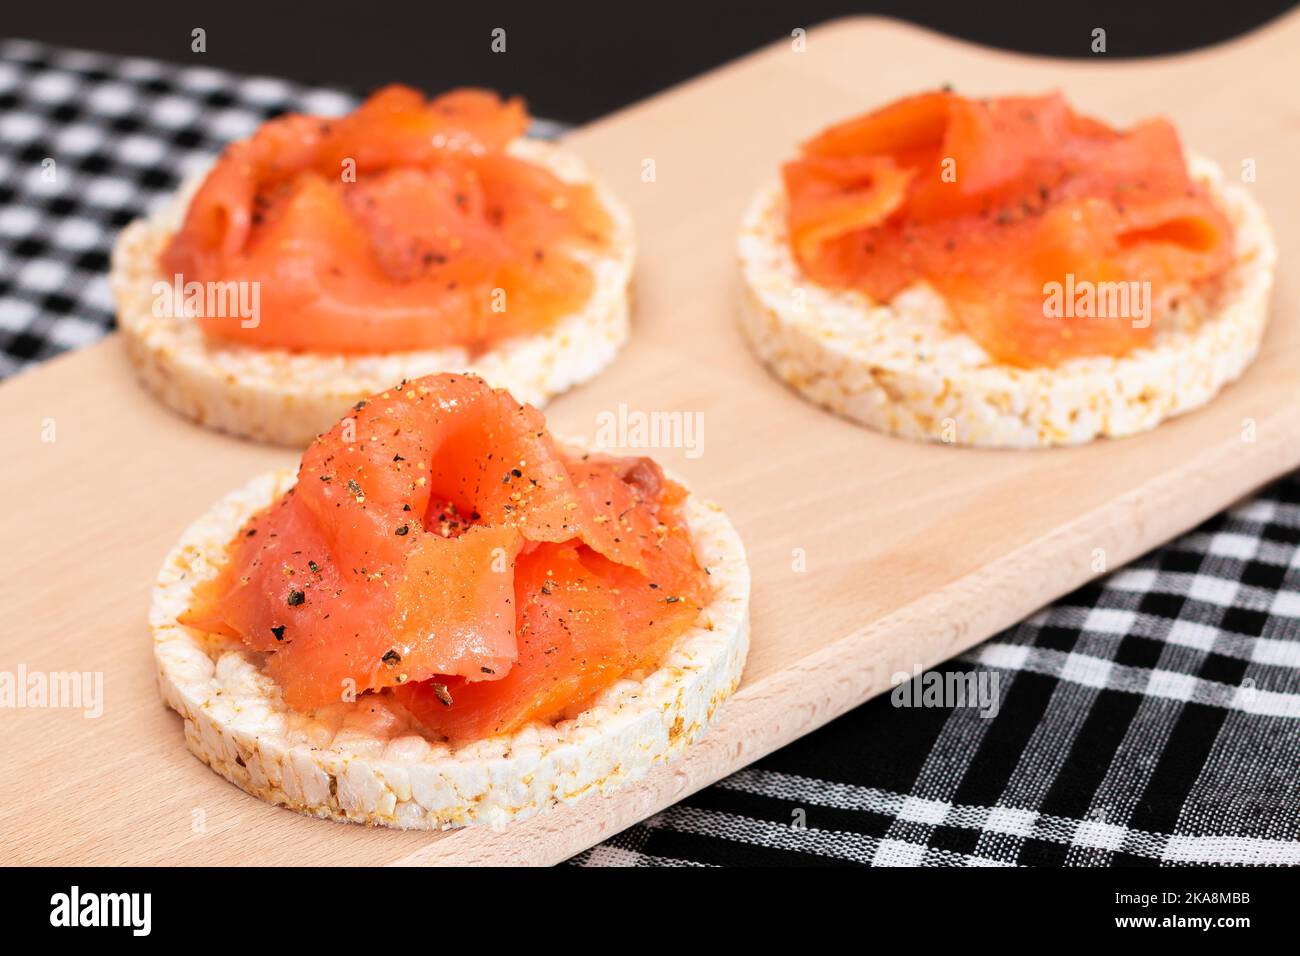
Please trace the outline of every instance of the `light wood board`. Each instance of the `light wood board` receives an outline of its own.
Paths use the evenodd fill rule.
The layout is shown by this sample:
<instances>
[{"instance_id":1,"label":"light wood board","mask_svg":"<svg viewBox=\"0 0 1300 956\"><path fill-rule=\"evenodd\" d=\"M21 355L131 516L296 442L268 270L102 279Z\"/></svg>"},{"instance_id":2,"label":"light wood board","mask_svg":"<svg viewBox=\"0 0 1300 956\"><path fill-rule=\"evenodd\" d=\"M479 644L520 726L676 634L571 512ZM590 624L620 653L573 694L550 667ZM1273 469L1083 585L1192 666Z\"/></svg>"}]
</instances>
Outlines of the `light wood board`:
<instances>
[{"instance_id":1,"label":"light wood board","mask_svg":"<svg viewBox=\"0 0 1300 956\"><path fill-rule=\"evenodd\" d=\"M180 721L157 697L146 618L149 587L161 560L186 525L222 494L267 467L293 463L293 453L227 439L179 420L136 388L115 337L0 386L0 439L4 487L0 521L0 670L103 672L104 714L33 708L0 710L0 860L50 863L556 863L807 732L889 686L891 675L948 658L1091 578L1096 548L1113 569L1300 462L1300 279L1287 267L1300 243L1295 157L1300 154L1299 13L1252 36L1195 54L1149 61L1058 62L982 50L884 19L844 20L813 29L801 54L786 41L592 125L569 137L635 211L641 247L633 341L606 375L553 404L548 416L558 431L593 436L598 413L619 408L703 413L704 454L688 460L679 449L655 453L728 510L747 543L753 571L753 648L744 685L697 748L628 791L587 800L505 831L393 832L307 819L249 797L208 770L185 749ZM737 332L734 233L744 202L800 140L837 118L946 81L969 94L1063 90L1079 108L1122 124L1153 113L1172 116L1188 142L1233 170L1254 159L1257 196L1273 216L1283 261L1272 320L1260 361L1211 406L1134 439L1050 452L996 452L914 444L873 434L805 403L763 372ZM655 182L642 182L643 160L654 160ZM56 441L41 441L52 420Z\"/></svg>"}]
</instances>

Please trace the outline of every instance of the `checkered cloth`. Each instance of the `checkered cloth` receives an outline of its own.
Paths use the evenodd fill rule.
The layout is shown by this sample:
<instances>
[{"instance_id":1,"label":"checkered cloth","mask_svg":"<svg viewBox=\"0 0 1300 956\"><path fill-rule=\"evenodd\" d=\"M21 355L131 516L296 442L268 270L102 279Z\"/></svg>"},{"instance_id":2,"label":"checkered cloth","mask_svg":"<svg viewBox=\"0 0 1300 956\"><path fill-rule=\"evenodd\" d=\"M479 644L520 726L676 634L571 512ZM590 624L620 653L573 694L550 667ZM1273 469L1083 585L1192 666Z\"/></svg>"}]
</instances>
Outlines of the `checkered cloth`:
<instances>
[{"instance_id":1,"label":"checkered cloth","mask_svg":"<svg viewBox=\"0 0 1300 956\"><path fill-rule=\"evenodd\" d=\"M992 695L975 706L896 706L895 694L886 695L574 859L576 864L763 864L814 863L1090 865L1206 863L1300 864L1300 476L1292 476L1142 560L1078 591L934 672L945 678L971 678ZM105 275L111 241L121 227L165 196L227 143L284 109L334 114L350 108L355 97L278 81L10 42L0 43L0 376L98 338L114 324ZM911 687L913 703L925 703L925 675Z\"/></svg>"},{"instance_id":2,"label":"checkered cloth","mask_svg":"<svg viewBox=\"0 0 1300 956\"><path fill-rule=\"evenodd\" d=\"M150 60L51 48L24 41L0 41L0 379L63 351L96 341L114 327L114 311L106 276L112 242L121 228L171 194L186 176L206 166L228 141L248 136L265 120L287 110L328 115L346 112L356 104L356 96L265 77L239 77L203 67L182 68ZM531 132L547 137L562 127L540 120Z\"/></svg>"},{"instance_id":3,"label":"checkered cloth","mask_svg":"<svg viewBox=\"0 0 1300 956\"><path fill-rule=\"evenodd\" d=\"M1300 864L1300 474L1295 474L1118 572L1082 588L937 670L943 675L997 674L996 716L984 716L974 707L900 707L883 695L809 736L576 858L586 864L872 863L890 865L1075 865Z\"/></svg>"}]
</instances>

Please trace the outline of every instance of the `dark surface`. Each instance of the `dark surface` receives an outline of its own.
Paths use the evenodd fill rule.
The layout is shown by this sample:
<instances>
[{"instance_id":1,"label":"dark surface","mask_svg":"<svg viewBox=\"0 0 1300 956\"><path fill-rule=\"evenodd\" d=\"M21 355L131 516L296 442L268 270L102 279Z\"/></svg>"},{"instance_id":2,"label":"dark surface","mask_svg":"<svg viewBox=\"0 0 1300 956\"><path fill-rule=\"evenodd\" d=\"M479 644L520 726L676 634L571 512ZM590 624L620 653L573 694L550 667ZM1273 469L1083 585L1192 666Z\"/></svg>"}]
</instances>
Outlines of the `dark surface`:
<instances>
[{"instance_id":1,"label":"dark surface","mask_svg":"<svg viewBox=\"0 0 1300 956\"><path fill-rule=\"evenodd\" d=\"M998 2L926 3L820 0L748 2L562 3L333 2L177 3L173 0L75 4L52 2L6 4L0 28L5 36L282 77L363 91L397 79L434 91L469 83L527 96L534 114L572 122L589 121L789 34L792 29L855 13L875 13L905 19L976 42L1037 54L1089 57L1093 28L1106 29L1107 57L1163 54L1215 43L1257 27L1295 4L1281 0L1227 3L1163 2L1016 3ZM207 52L191 53L191 30L206 29ZM491 52L491 30L506 29L506 53Z\"/></svg>"}]
</instances>

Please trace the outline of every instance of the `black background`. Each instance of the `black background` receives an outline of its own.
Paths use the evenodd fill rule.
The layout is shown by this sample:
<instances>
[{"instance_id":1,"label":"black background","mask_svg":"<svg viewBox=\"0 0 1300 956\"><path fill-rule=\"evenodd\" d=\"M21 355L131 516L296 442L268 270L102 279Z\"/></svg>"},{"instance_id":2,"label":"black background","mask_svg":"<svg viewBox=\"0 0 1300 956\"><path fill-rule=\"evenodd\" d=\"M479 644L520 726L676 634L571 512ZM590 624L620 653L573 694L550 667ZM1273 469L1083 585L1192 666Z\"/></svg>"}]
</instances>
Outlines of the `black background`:
<instances>
[{"instance_id":1,"label":"black background","mask_svg":"<svg viewBox=\"0 0 1300 956\"><path fill-rule=\"evenodd\" d=\"M1173 947L1197 937L1231 953L1247 947L1254 929L1276 941L1293 930L1288 879L1280 870L1208 867L1188 871L983 869L977 878L962 869L802 870L796 880L727 872L727 891L743 900L752 919L720 918L687 922L665 900L706 900L722 891L716 872L689 869L553 870L546 875L547 887L576 894L538 893L535 874L503 870L359 869L279 867L230 872L211 869L47 869L27 871L0 899L0 921L8 928L75 942L138 944L128 928L51 928L51 896L77 885L81 893L151 892L152 940L193 946L200 933L233 947L253 938L263 947L283 941L294 952L334 951L355 942L414 943L422 950L465 945L469 934L491 933L491 945L531 946L557 939L557 930L581 927L582 940L611 941L614 951L635 952L636 942L649 938L677 951L687 937L696 949L715 940L731 951L771 944L778 926L813 930L818 949L838 935L865 947L866 934L880 927L924 953L950 943L969 949L974 941L1046 942L1058 949L1063 935L1077 948L1085 941L1127 936L1131 946L1167 938ZM1250 916L1251 928L1154 932L1115 927L1114 916ZM1115 893L1248 893L1249 903L1137 907L1116 905ZM630 898L654 901L636 912L662 914L643 927L629 921ZM510 892L508 917L497 916L483 902Z\"/></svg>"},{"instance_id":2,"label":"black background","mask_svg":"<svg viewBox=\"0 0 1300 956\"><path fill-rule=\"evenodd\" d=\"M566 3L553 0L508 3L432 0L421 2L250 2L186 3L175 0L69 3L58 0L9 0L0 19L0 33L62 45L140 55L342 87L358 93L397 79L433 92L460 85L480 85L527 97L534 114L577 123L593 119L805 27L853 13L875 13L904 19L984 44L1044 55L1088 57L1093 28L1106 28L1108 58L1172 53L1222 41L1263 24L1294 4L1288 0L1222 0L1218 2L980 2L854 2L847 0L723 2L664 0L608 0L604 3ZM506 29L507 53L494 54L489 46L493 27ZM191 53L191 30L206 29L207 52Z\"/></svg>"}]
</instances>

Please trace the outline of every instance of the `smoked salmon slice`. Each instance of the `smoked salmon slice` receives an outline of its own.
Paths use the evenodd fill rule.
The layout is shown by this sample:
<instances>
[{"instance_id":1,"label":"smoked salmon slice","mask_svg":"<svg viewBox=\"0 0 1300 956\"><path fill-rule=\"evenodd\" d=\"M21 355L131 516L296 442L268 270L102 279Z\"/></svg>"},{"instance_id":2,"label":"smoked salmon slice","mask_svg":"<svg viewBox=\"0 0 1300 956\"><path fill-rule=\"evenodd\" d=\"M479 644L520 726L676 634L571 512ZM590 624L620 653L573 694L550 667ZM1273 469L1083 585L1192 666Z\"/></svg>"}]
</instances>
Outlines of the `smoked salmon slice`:
<instances>
[{"instance_id":1,"label":"smoked salmon slice","mask_svg":"<svg viewBox=\"0 0 1300 956\"><path fill-rule=\"evenodd\" d=\"M564 181L545 168L509 154L508 145L524 133L530 121L522 102L479 90L458 90L428 101L413 89L393 85L375 93L350 115L334 120L290 114L269 121L250 139L229 146L196 192L181 226L159 257L161 271L184 281L258 283L260 312L256 325L207 314L196 318L207 335L249 346L332 353L376 353L460 346L479 351L502 339L546 329L587 302L594 280L581 255L608 247L612 224L592 186Z\"/></svg>"},{"instance_id":2,"label":"smoked salmon slice","mask_svg":"<svg viewBox=\"0 0 1300 956\"><path fill-rule=\"evenodd\" d=\"M218 575L198 586L182 624L237 639L268 656L266 667L291 707L304 712L366 693L394 693L430 731L457 740L508 732L530 720L554 718L631 671L652 666L677 636L689 629L711 594L707 570L698 566L682 511L686 492L648 459L574 453L556 445L540 413L472 376L444 374L411 381L363 402L304 452L294 488L248 521L228 547L228 559Z\"/></svg>"},{"instance_id":3,"label":"smoked salmon slice","mask_svg":"<svg viewBox=\"0 0 1300 956\"><path fill-rule=\"evenodd\" d=\"M1234 229L1202 184L1191 180L1176 132L1166 120L1150 120L1123 132L1074 112L1060 95L971 100L946 91L913 96L830 128L802 145L799 157L783 166L791 249L803 273L824 286L862 291L883 303L917 282L927 282L945 298L954 320L997 361L1024 367L1051 365L1085 354L1120 356L1150 342L1154 325L1149 314L1064 314L1051 308L1049 289L1113 283L1149 283L1150 304L1208 284L1226 272L1233 259Z\"/></svg>"}]
</instances>

